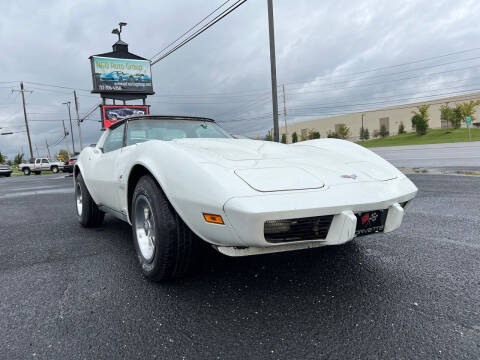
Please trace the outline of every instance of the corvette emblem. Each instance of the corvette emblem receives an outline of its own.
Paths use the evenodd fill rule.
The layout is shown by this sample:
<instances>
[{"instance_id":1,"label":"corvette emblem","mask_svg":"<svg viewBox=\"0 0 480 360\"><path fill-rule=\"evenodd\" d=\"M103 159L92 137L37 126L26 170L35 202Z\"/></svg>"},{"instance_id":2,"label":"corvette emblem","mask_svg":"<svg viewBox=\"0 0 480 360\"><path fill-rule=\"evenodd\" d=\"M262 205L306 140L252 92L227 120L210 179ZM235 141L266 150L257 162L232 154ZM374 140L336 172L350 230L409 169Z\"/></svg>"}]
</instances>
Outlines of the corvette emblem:
<instances>
[{"instance_id":1,"label":"corvette emblem","mask_svg":"<svg viewBox=\"0 0 480 360\"><path fill-rule=\"evenodd\" d=\"M347 178L354 179L354 181L357 177L357 176L356 174L352 174L350 175L341 175L342 178Z\"/></svg>"},{"instance_id":2,"label":"corvette emblem","mask_svg":"<svg viewBox=\"0 0 480 360\"><path fill-rule=\"evenodd\" d=\"M367 213L361 217L361 219L362 225L363 225L368 221L370 217L369 213Z\"/></svg>"}]
</instances>

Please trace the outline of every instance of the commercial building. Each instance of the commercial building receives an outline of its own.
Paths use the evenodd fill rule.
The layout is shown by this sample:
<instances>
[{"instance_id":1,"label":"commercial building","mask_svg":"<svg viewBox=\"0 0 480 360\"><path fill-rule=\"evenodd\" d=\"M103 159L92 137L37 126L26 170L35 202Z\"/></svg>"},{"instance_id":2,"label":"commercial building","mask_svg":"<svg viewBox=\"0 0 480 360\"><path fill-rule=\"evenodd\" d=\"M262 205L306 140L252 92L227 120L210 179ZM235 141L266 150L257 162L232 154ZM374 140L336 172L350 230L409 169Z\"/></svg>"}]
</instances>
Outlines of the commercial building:
<instances>
[{"instance_id":1,"label":"commercial building","mask_svg":"<svg viewBox=\"0 0 480 360\"><path fill-rule=\"evenodd\" d=\"M364 129L368 129L371 138L378 134L383 124L390 135L396 135L402 122L407 132L413 131L411 121L413 111L417 110L420 105L430 105L429 110L430 119L429 124L430 128L444 128L452 126L441 120L440 109L441 106L447 104L453 108L458 103L473 100L480 100L480 93L459 96L432 100L421 102L393 106L377 109L334 116L299 122L287 123L287 133L284 126L280 126L280 134L287 134L287 139L290 144L292 133L296 131L299 141L302 137L306 139L311 131L319 131L322 138L327 137L328 132L337 132L341 125L347 126L350 130L349 139L355 141L360 139L360 132L363 124ZM473 125L479 126L480 122Z\"/></svg>"}]
</instances>

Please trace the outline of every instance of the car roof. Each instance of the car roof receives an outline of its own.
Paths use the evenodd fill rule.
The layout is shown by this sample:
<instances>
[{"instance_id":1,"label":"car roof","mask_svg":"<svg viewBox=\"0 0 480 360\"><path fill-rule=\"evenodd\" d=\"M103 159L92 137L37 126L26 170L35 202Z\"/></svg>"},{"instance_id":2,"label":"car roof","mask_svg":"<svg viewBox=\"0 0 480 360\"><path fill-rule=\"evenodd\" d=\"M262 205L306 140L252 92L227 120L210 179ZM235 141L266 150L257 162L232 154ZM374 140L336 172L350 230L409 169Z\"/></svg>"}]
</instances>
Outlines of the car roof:
<instances>
[{"instance_id":1,"label":"car roof","mask_svg":"<svg viewBox=\"0 0 480 360\"><path fill-rule=\"evenodd\" d=\"M114 129L122 124L127 121L138 120L187 120L194 121L211 122L215 122L213 119L202 117L187 116L165 115L133 115L120 120L111 125L109 129Z\"/></svg>"}]
</instances>

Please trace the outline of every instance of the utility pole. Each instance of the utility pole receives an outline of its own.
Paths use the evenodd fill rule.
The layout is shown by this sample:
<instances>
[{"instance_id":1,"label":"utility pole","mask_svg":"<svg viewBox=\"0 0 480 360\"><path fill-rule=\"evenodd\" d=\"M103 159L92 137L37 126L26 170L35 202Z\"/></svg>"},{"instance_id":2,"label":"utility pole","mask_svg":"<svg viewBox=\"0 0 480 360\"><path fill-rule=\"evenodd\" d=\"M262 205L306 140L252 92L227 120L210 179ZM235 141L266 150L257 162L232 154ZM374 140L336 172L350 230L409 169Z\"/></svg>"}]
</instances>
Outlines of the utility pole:
<instances>
[{"instance_id":1,"label":"utility pole","mask_svg":"<svg viewBox=\"0 0 480 360\"><path fill-rule=\"evenodd\" d=\"M77 119L78 132L79 136L80 148L80 152L82 151L83 147L81 131L81 126L79 114L79 109L78 100L75 89L73 92L74 95L75 107Z\"/></svg>"},{"instance_id":2,"label":"utility pole","mask_svg":"<svg viewBox=\"0 0 480 360\"><path fill-rule=\"evenodd\" d=\"M51 155L49 147L47 140L45 140L45 142L49 158L50 159L51 159Z\"/></svg>"},{"instance_id":3,"label":"utility pole","mask_svg":"<svg viewBox=\"0 0 480 360\"><path fill-rule=\"evenodd\" d=\"M67 131L66 130L65 123L64 125L64 120L62 120L62 123L64 132L64 136L66 143L67 153L69 153L68 134L69 135Z\"/></svg>"},{"instance_id":4,"label":"utility pole","mask_svg":"<svg viewBox=\"0 0 480 360\"><path fill-rule=\"evenodd\" d=\"M272 94L273 120L274 125L273 129L274 131L273 135L273 139L275 142L279 142L279 135L278 112L277 85L276 72L276 60L275 49L274 30L273 7L272 0L267 0L268 6L269 35L270 51L271 72Z\"/></svg>"},{"instance_id":5,"label":"utility pole","mask_svg":"<svg viewBox=\"0 0 480 360\"><path fill-rule=\"evenodd\" d=\"M24 81L20 82L20 90L12 90L12 92L13 92L17 91L21 93L22 97L24 116L24 117L26 129L28 141L30 153L30 159L34 158L29 129L27 117L26 107L25 103L24 92L25 92L23 82ZM31 93L34 91L26 91Z\"/></svg>"},{"instance_id":6,"label":"utility pole","mask_svg":"<svg viewBox=\"0 0 480 360\"><path fill-rule=\"evenodd\" d=\"M283 107L284 117L285 135L286 143L288 143L288 136L287 121L287 117L286 102L285 87L284 83L282 86L283 94Z\"/></svg>"},{"instance_id":7,"label":"utility pole","mask_svg":"<svg viewBox=\"0 0 480 360\"><path fill-rule=\"evenodd\" d=\"M71 102L69 101L67 102L61 103L67 105L68 112L70 124L71 136L72 140L72 144L73 156L75 156L75 146L74 141L73 128L71 116L70 106Z\"/></svg>"}]
</instances>

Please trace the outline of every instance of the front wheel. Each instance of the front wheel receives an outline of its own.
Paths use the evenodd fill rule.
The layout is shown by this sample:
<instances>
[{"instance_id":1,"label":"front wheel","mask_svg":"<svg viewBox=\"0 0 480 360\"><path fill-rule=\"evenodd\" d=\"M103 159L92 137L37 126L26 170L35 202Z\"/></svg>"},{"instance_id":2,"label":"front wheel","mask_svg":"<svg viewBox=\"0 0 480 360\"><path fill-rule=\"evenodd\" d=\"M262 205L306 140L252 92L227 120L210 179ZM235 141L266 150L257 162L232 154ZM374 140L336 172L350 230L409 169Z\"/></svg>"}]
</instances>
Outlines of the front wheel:
<instances>
[{"instance_id":1,"label":"front wheel","mask_svg":"<svg viewBox=\"0 0 480 360\"><path fill-rule=\"evenodd\" d=\"M53 166L51 169L52 172L56 174L57 172L58 174L59 170L57 166Z\"/></svg>"},{"instance_id":2,"label":"front wheel","mask_svg":"<svg viewBox=\"0 0 480 360\"><path fill-rule=\"evenodd\" d=\"M24 175L29 176L31 173L30 169L28 168L24 168L23 171Z\"/></svg>"},{"instance_id":3,"label":"front wheel","mask_svg":"<svg viewBox=\"0 0 480 360\"><path fill-rule=\"evenodd\" d=\"M100 226L103 222L105 213L100 210L93 200L88 191L85 184L81 174L80 173L77 177L75 185L75 200L78 220L83 227L96 227Z\"/></svg>"},{"instance_id":4,"label":"front wheel","mask_svg":"<svg viewBox=\"0 0 480 360\"><path fill-rule=\"evenodd\" d=\"M133 195L131 207L132 211L132 226L135 248L144 275L154 281L160 281L180 277L190 270L196 258L199 240L177 214L156 182L149 176L143 176L136 185Z\"/></svg>"}]
</instances>

